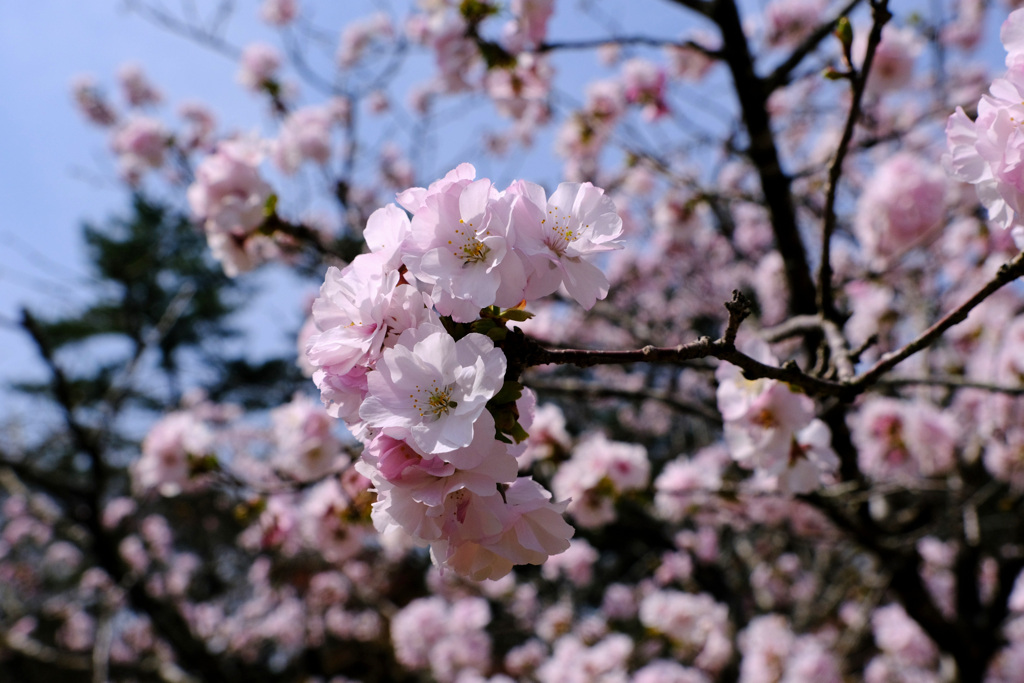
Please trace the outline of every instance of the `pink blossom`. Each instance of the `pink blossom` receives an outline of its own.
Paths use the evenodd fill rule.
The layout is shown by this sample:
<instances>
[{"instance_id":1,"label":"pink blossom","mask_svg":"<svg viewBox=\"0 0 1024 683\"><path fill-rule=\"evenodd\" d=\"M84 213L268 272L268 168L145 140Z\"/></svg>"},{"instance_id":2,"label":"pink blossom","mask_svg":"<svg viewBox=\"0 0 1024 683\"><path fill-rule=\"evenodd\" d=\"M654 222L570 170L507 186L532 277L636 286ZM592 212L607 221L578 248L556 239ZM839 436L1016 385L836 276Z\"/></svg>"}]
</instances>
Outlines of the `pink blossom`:
<instances>
[{"instance_id":1,"label":"pink blossom","mask_svg":"<svg viewBox=\"0 0 1024 683\"><path fill-rule=\"evenodd\" d=\"M329 268L320 292L312 307L313 319L321 333L310 337L305 355L312 366L323 371L314 373L314 379L329 407L339 401L326 398L328 394L344 385L352 388L363 387L365 374L380 356L385 345L392 346L401 332L428 320L425 298L409 285L398 285L399 275L398 270L391 270L380 254L359 255L345 269Z\"/></svg>"},{"instance_id":2,"label":"pink blossom","mask_svg":"<svg viewBox=\"0 0 1024 683\"><path fill-rule=\"evenodd\" d=\"M917 245L942 223L945 216L945 198L947 190L945 175L937 165L910 153L900 153L890 158L876 170L866 185L859 201L853 229L868 258L885 260L890 257L898 257L904 251Z\"/></svg>"},{"instance_id":3,"label":"pink blossom","mask_svg":"<svg viewBox=\"0 0 1024 683\"><path fill-rule=\"evenodd\" d=\"M946 130L949 154L946 158L948 168L957 179L974 185L978 198L988 211L989 219L1011 232L1018 247L1024 244L1024 224L1020 218L1024 205L1024 138L1016 122L1024 119L1024 55L1019 37L1024 20L1024 11L1019 10L1012 13L1003 26L1001 38L1008 52L1007 63L1014 65L1003 78L993 81L989 95L983 96L978 104L977 118L972 122L960 108L949 118Z\"/></svg>"},{"instance_id":4,"label":"pink blossom","mask_svg":"<svg viewBox=\"0 0 1024 683\"><path fill-rule=\"evenodd\" d=\"M622 80L627 101L633 104L641 105L644 118L648 121L652 121L669 112L665 97L666 77L663 69L651 62L641 58L633 58L624 63L622 69Z\"/></svg>"},{"instance_id":5,"label":"pink blossom","mask_svg":"<svg viewBox=\"0 0 1024 683\"><path fill-rule=\"evenodd\" d=\"M589 183L561 183L549 199L541 186L518 180L506 192L517 198L512 214L517 249L523 253L530 271L525 292L527 300L551 294L562 284L571 296L586 309L592 308L595 302L607 295L609 285L606 277L594 262L599 254L621 248L622 221L612 202L601 189Z\"/></svg>"},{"instance_id":6,"label":"pink blossom","mask_svg":"<svg viewBox=\"0 0 1024 683\"><path fill-rule=\"evenodd\" d=\"M518 56L514 66L489 70L486 74L484 84L488 94L492 99L498 112L503 115L518 120L527 119L533 122L541 122L547 119L547 98L550 92L554 70L545 58L527 53Z\"/></svg>"},{"instance_id":7,"label":"pink blossom","mask_svg":"<svg viewBox=\"0 0 1024 683\"><path fill-rule=\"evenodd\" d=\"M952 21L943 27L940 37L943 44L957 47L963 50L973 50L978 44L983 34L985 14L985 4L978 0L959 0L955 3L956 10Z\"/></svg>"},{"instance_id":8,"label":"pink blossom","mask_svg":"<svg viewBox=\"0 0 1024 683\"><path fill-rule=\"evenodd\" d=\"M560 408L555 403L547 403L537 407L532 424L529 429L529 435L525 443L526 448L523 454L519 456L520 469L525 469L534 461L548 458L560 451L569 451L571 440L566 428L565 418Z\"/></svg>"},{"instance_id":9,"label":"pink blossom","mask_svg":"<svg viewBox=\"0 0 1024 683\"><path fill-rule=\"evenodd\" d=\"M541 683L586 683L590 681L615 681L624 679L628 659L633 651L633 643L629 637L620 633L614 633L588 647L582 639L575 635L567 635L560 638L555 642L551 657L537 669L536 678Z\"/></svg>"},{"instance_id":10,"label":"pink blossom","mask_svg":"<svg viewBox=\"0 0 1024 683\"><path fill-rule=\"evenodd\" d=\"M188 122L189 127L184 133L180 142L186 149L205 149L211 146L213 133L216 126L216 120L212 112L202 103L194 102L185 102L178 108L179 115Z\"/></svg>"},{"instance_id":11,"label":"pink blossom","mask_svg":"<svg viewBox=\"0 0 1024 683\"><path fill-rule=\"evenodd\" d=\"M672 590L659 590L649 594L641 602L639 612L640 621L645 626L666 636L673 644L677 653L695 654L693 661L700 668L713 673L720 669L730 658L732 650L727 607L717 603L707 594L690 594Z\"/></svg>"},{"instance_id":12,"label":"pink blossom","mask_svg":"<svg viewBox=\"0 0 1024 683\"><path fill-rule=\"evenodd\" d=\"M70 650L80 652L88 650L93 646L96 630L96 623L94 618L80 609L74 608L64 621L58 630L56 636L58 643Z\"/></svg>"},{"instance_id":13,"label":"pink blossom","mask_svg":"<svg viewBox=\"0 0 1024 683\"><path fill-rule=\"evenodd\" d=\"M495 304L504 308L516 306L523 298L526 279L524 268L518 252L513 249L515 238L509 227L510 200L502 198L489 181L484 179L473 182L461 181L450 185L440 192L430 192L423 198L424 206L414 213L411 231L403 261L415 278L433 286L432 298L439 313L452 316L456 321L467 322L477 319L481 308Z\"/></svg>"},{"instance_id":14,"label":"pink blossom","mask_svg":"<svg viewBox=\"0 0 1024 683\"><path fill-rule=\"evenodd\" d=\"M752 620L738 637L739 648L743 656L740 668L739 683L773 683L780 680L785 672L787 660L793 647L795 637L788 622L783 616L776 614L759 615Z\"/></svg>"},{"instance_id":15,"label":"pink blossom","mask_svg":"<svg viewBox=\"0 0 1024 683\"><path fill-rule=\"evenodd\" d=\"M213 437L209 430L189 412L176 412L169 414L156 423L150 430L142 444L142 455L132 468L133 485L139 490L157 489L162 495L174 496L189 484L191 469L189 457L201 457L209 453L213 443Z\"/></svg>"},{"instance_id":16,"label":"pink blossom","mask_svg":"<svg viewBox=\"0 0 1024 683\"><path fill-rule=\"evenodd\" d=\"M504 354L484 335L470 334L456 342L440 327L429 323L402 333L394 347L385 350L374 371L367 376L368 394L359 411L360 416L372 427L380 429L399 438L408 438L412 446L424 456L448 452L468 445L472 441L473 425L489 400L503 384L506 364Z\"/></svg>"},{"instance_id":17,"label":"pink blossom","mask_svg":"<svg viewBox=\"0 0 1024 683\"><path fill-rule=\"evenodd\" d=\"M139 65L135 64L125 64L120 67L117 74L122 93L126 101L133 107L141 107L156 104L162 101L162 95L150 82Z\"/></svg>"},{"instance_id":18,"label":"pink blossom","mask_svg":"<svg viewBox=\"0 0 1024 683\"><path fill-rule=\"evenodd\" d=\"M823 21L822 17L826 4L823 0L773 0L765 9L765 40L771 47L785 47L797 45L814 29Z\"/></svg>"},{"instance_id":19,"label":"pink blossom","mask_svg":"<svg viewBox=\"0 0 1024 683\"><path fill-rule=\"evenodd\" d=\"M732 457L745 467L756 470L760 476L775 477L779 490L788 493L805 493L817 487L823 476L837 469L839 462L830 445L831 435L827 425L814 418L814 402L805 395L794 392L784 383L766 379L746 380L738 367L723 363L715 373L720 385L717 390L718 406L725 420L724 433ZM766 346L759 342L745 346L747 354L765 362L775 362Z\"/></svg>"},{"instance_id":20,"label":"pink blossom","mask_svg":"<svg viewBox=\"0 0 1024 683\"><path fill-rule=\"evenodd\" d=\"M654 482L655 494L654 504L659 517L674 522L681 522L691 510L709 501L709 497L721 488L723 469L728 465L728 456L724 449L712 447L701 451L691 458L681 456L667 464Z\"/></svg>"},{"instance_id":21,"label":"pink blossom","mask_svg":"<svg viewBox=\"0 0 1024 683\"><path fill-rule=\"evenodd\" d=\"M552 487L556 496L563 499L571 499L569 510L580 525L591 527L606 524L614 519L614 499L625 492L641 488L647 484L650 474L650 466L646 451L642 446L611 441L602 435L596 433L580 443L574 450L570 460L562 464L552 480Z\"/></svg>"},{"instance_id":22,"label":"pink blossom","mask_svg":"<svg viewBox=\"0 0 1024 683\"><path fill-rule=\"evenodd\" d=\"M93 124L105 127L114 124L117 119L117 115L91 76L81 75L74 79L71 87L74 100L81 113Z\"/></svg>"},{"instance_id":23,"label":"pink blossom","mask_svg":"<svg viewBox=\"0 0 1024 683\"><path fill-rule=\"evenodd\" d=\"M105 505L102 515L102 523L104 527L109 530L115 529L126 519L135 513L137 506L136 502L132 498L124 497L118 497L111 500Z\"/></svg>"},{"instance_id":24,"label":"pink blossom","mask_svg":"<svg viewBox=\"0 0 1024 683\"><path fill-rule=\"evenodd\" d=\"M297 0L264 0L260 10L260 17L267 23L274 26L284 26L292 22L298 13Z\"/></svg>"},{"instance_id":25,"label":"pink blossom","mask_svg":"<svg viewBox=\"0 0 1024 683\"><path fill-rule=\"evenodd\" d=\"M994 476L1001 480L1009 482L1016 490L1024 490L1024 430L1016 426L1006 430L1004 434L997 434L988 440L985 447L983 461L987 470Z\"/></svg>"},{"instance_id":26,"label":"pink blossom","mask_svg":"<svg viewBox=\"0 0 1024 683\"><path fill-rule=\"evenodd\" d=\"M313 161L321 165L326 164L331 157L331 128L334 122L334 115L325 107L306 107L291 112L285 119L281 126L280 132L272 151L273 160L284 173L293 174L304 161Z\"/></svg>"},{"instance_id":27,"label":"pink blossom","mask_svg":"<svg viewBox=\"0 0 1024 683\"><path fill-rule=\"evenodd\" d=\"M900 28L887 24L883 29L881 40L877 46L871 66L871 70L867 78L866 91L877 95L897 91L910 83L917 57L923 46L920 38L911 28ZM859 30L855 32L853 54L856 62L862 65L866 52L868 31Z\"/></svg>"},{"instance_id":28,"label":"pink blossom","mask_svg":"<svg viewBox=\"0 0 1024 683\"><path fill-rule=\"evenodd\" d=\"M335 477L320 483L310 490L308 495L302 506L301 524L303 534L309 546L322 554L324 558L333 563L342 563L358 554L363 548L364 541L368 534L368 525L357 523L350 511L350 501Z\"/></svg>"},{"instance_id":29,"label":"pink blossom","mask_svg":"<svg viewBox=\"0 0 1024 683\"><path fill-rule=\"evenodd\" d=\"M438 562L453 569L460 574L476 580L501 578L509 572L513 564L542 564L552 555L565 551L574 532L573 528L564 521L565 502L552 502L550 493L530 478L520 477L506 488L502 496L479 497L455 491L446 503L444 539L431 544L431 555Z\"/></svg>"},{"instance_id":30,"label":"pink blossom","mask_svg":"<svg viewBox=\"0 0 1024 683\"><path fill-rule=\"evenodd\" d=\"M137 182L145 170L158 168L163 165L165 152L169 143L169 135L162 123L155 119L140 116L131 118L114 131L110 146L118 156L122 174L132 183Z\"/></svg>"},{"instance_id":31,"label":"pink blossom","mask_svg":"<svg viewBox=\"0 0 1024 683\"><path fill-rule=\"evenodd\" d=\"M875 610L871 618L872 629L876 643L884 652L897 656L906 663L914 666L925 667L931 665L937 657L936 647L917 623L908 616L902 606L894 603Z\"/></svg>"},{"instance_id":32,"label":"pink blossom","mask_svg":"<svg viewBox=\"0 0 1024 683\"><path fill-rule=\"evenodd\" d=\"M656 659L635 672L630 680L630 683L711 683L711 679L704 673L698 669L684 666L674 661L665 659Z\"/></svg>"},{"instance_id":33,"label":"pink blossom","mask_svg":"<svg viewBox=\"0 0 1024 683\"><path fill-rule=\"evenodd\" d=\"M361 20L348 23L341 34L337 56L338 65L342 69L349 69L356 65L363 57L368 48L376 41L393 39L394 32L391 21L387 14L380 12Z\"/></svg>"},{"instance_id":34,"label":"pink blossom","mask_svg":"<svg viewBox=\"0 0 1024 683\"><path fill-rule=\"evenodd\" d=\"M257 92L263 90L268 84L276 81L281 64L280 53L272 46L261 43L253 43L244 48L241 57L240 67L237 77L239 82L248 89Z\"/></svg>"},{"instance_id":35,"label":"pink blossom","mask_svg":"<svg viewBox=\"0 0 1024 683\"><path fill-rule=\"evenodd\" d=\"M214 153L206 157L196 169L194 182L188 187L187 196L192 213L203 219L207 237L229 275L251 268L258 258L266 254L266 247L250 233L264 221L266 203L273 191L261 176L258 168L263 156L261 146L253 140L239 139L222 142Z\"/></svg>"},{"instance_id":36,"label":"pink blossom","mask_svg":"<svg viewBox=\"0 0 1024 683\"><path fill-rule=\"evenodd\" d=\"M593 580L593 564L598 560L598 554L594 547L584 539L576 539L571 541L568 549L545 562L542 568L542 575L551 582L562 574L576 586L586 586Z\"/></svg>"},{"instance_id":37,"label":"pink blossom","mask_svg":"<svg viewBox=\"0 0 1024 683\"><path fill-rule=\"evenodd\" d=\"M665 52L669 73L673 76L680 79L696 81L702 80L716 63L715 59L696 47L688 45L667 47ZM711 50L715 49L720 41L717 36L703 31L696 31L689 40L693 43Z\"/></svg>"},{"instance_id":38,"label":"pink blossom","mask_svg":"<svg viewBox=\"0 0 1024 683\"><path fill-rule=\"evenodd\" d=\"M488 412L484 413L477 422L472 443L465 447L435 457L425 458L414 450L407 442L379 433L367 446L356 468L372 481L378 496L372 515L378 531L386 532L389 527L397 525L421 544L438 540L443 534L444 516L454 493L463 490L482 496L494 496L502 484L515 479L517 471L515 460L506 445L494 439L494 423Z\"/></svg>"},{"instance_id":39,"label":"pink blossom","mask_svg":"<svg viewBox=\"0 0 1024 683\"><path fill-rule=\"evenodd\" d=\"M473 181L476 176L476 169L469 163L462 163L450 171L442 178L430 184L428 188L417 187L409 188L397 194L396 199L401 206L414 215L425 207L425 201L428 196L445 193L455 184L469 184L463 181Z\"/></svg>"},{"instance_id":40,"label":"pink blossom","mask_svg":"<svg viewBox=\"0 0 1024 683\"><path fill-rule=\"evenodd\" d=\"M513 0L510 7L521 32L529 43L534 46L540 45L545 40L549 21L554 12L554 0Z\"/></svg>"},{"instance_id":41,"label":"pink blossom","mask_svg":"<svg viewBox=\"0 0 1024 683\"><path fill-rule=\"evenodd\" d=\"M274 457L280 468L300 480L311 480L322 476L342 464L340 441L332 434L333 424L325 410L305 396L296 395L290 403L278 407L271 411L274 441L278 449Z\"/></svg>"},{"instance_id":42,"label":"pink blossom","mask_svg":"<svg viewBox=\"0 0 1024 683\"><path fill-rule=\"evenodd\" d=\"M382 178L388 185L398 188L408 187L413 182L415 171L411 162L397 145L389 142L383 145L379 153L379 165Z\"/></svg>"},{"instance_id":43,"label":"pink blossom","mask_svg":"<svg viewBox=\"0 0 1024 683\"><path fill-rule=\"evenodd\" d=\"M853 439L858 449L858 461L865 474L877 479L897 478L906 482L916 478L939 475L948 471L954 465L957 430L950 416L923 402L910 403L886 398L877 398L865 403L854 420Z\"/></svg>"},{"instance_id":44,"label":"pink blossom","mask_svg":"<svg viewBox=\"0 0 1024 683\"><path fill-rule=\"evenodd\" d=\"M415 599L399 611L391 621L391 637L394 644L396 658L405 666L415 670L430 670L440 681L453 681L460 670L468 668L482 673L489 667L491 641L484 630L491 619L490 608L484 598L465 598L451 605L440 596Z\"/></svg>"}]
</instances>

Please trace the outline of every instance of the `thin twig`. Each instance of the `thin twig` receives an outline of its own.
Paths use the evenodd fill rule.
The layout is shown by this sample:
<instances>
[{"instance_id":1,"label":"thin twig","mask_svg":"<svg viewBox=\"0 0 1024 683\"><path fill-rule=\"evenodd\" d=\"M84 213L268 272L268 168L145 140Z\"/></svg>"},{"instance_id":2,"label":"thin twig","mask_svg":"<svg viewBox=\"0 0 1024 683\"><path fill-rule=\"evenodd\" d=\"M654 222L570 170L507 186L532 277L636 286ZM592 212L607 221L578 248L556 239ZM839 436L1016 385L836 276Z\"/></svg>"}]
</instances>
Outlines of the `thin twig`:
<instances>
[{"instance_id":1,"label":"thin twig","mask_svg":"<svg viewBox=\"0 0 1024 683\"><path fill-rule=\"evenodd\" d=\"M971 311L995 292L1024 274L1024 251L1009 262L1003 265L992 279L965 302L939 320L913 340L900 349L884 355L868 370L849 383L859 394L868 386L878 381L882 375L912 355L928 347L949 328L965 320Z\"/></svg>"},{"instance_id":2,"label":"thin twig","mask_svg":"<svg viewBox=\"0 0 1024 683\"><path fill-rule=\"evenodd\" d=\"M538 46L535 51L539 53L567 50L581 50L599 48L608 45L640 45L654 47L672 47L695 50L708 57L715 58L721 57L719 51L710 49L692 40L686 40L682 41L644 36L626 36L622 37L610 37L576 41L546 42Z\"/></svg>"},{"instance_id":3,"label":"thin twig","mask_svg":"<svg viewBox=\"0 0 1024 683\"><path fill-rule=\"evenodd\" d=\"M832 33L840 19L848 15L862 0L851 0L839 10L831 20L825 22L819 26L804 39L802 43L795 48L791 54L764 79L767 91L771 92L787 84L791 74L809 54L815 50L824 39Z\"/></svg>"},{"instance_id":4,"label":"thin twig","mask_svg":"<svg viewBox=\"0 0 1024 683\"><path fill-rule=\"evenodd\" d=\"M837 220L835 208L839 183L845 161L857 122L860 117L862 100L876 49L881 39L882 29L891 17L891 13L887 10L887 0L872 1L873 17L873 24L868 38L865 56L860 72L853 71L849 76L852 86L852 99L843 133L829 170L822 231L822 254L818 272L817 308L828 319L834 319L835 315L832 288L832 272L830 258L830 247Z\"/></svg>"},{"instance_id":5,"label":"thin twig","mask_svg":"<svg viewBox=\"0 0 1024 683\"><path fill-rule=\"evenodd\" d=\"M1024 395L1024 385L1010 385L990 383L955 377L939 376L935 377L897 377L881 379L875 383L879 386L893 387L918 386L932 386L953 389L971 389L1014 396Z\"/></svg>"},{"instance_id":6,"label":"thin twig","mask_svg":"<svg viewBox=\"0 0 1024 683\"><path fill-rule=\"evenodd\" d=\"M697 402L685 401L674 396L673 392L648 389L634 390L607 386L602 384L571 379L547 379L525 378L523 383L537 391L572 395L590 398L620 398L630 400L652 400L657 401L681 413L696 415L716 424L721 424L722 419L717 411Z\"/></svg>"}]
</instances>

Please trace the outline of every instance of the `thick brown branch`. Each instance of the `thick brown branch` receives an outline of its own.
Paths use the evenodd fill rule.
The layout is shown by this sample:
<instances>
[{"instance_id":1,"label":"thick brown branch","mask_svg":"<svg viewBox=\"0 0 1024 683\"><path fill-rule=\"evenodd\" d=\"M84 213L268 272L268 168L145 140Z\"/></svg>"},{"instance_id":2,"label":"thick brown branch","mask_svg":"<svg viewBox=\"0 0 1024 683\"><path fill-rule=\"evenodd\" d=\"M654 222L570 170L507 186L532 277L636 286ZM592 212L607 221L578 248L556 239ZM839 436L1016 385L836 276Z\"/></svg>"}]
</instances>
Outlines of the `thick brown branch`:
<instances>
[{"instance_id":1,"label":"thick brown branch","mask_svg":"<svg viewBox=\"0 0 1024 683\"><path fill-rule=\"evenodd\" d=\"M791 189L791 179L783 172L767 108L767 98L770 93L764 81L755 74L753 59L736 5L733 0L720 0L713 4L709 17L720 27L722 38L722 57L728 66L733 79L744 123L749 136L749 146L747 153L758 174L765 203L769 211L777 248L783 259L785 274L790 296L789 311L795 315L815 313L814 287L805 247L800 236Z\"/></svg>"}]
</instances>

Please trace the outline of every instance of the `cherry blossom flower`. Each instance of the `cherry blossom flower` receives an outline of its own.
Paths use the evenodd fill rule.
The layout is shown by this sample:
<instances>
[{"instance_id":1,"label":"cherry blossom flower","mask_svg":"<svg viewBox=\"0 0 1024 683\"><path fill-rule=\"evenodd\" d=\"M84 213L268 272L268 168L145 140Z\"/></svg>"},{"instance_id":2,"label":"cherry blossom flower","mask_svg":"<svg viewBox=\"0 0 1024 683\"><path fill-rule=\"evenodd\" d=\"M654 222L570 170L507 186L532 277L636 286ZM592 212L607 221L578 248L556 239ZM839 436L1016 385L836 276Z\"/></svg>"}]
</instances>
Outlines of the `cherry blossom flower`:
<instances>
[{"instance_id":1,"label":"cherry blossom flower","mask_svg":"<svg viewBox=\"0 0 1024 683\"><path fill-rule=\"evenodd\" d=\"M891 157L875 171L866 185L859 201L854 224L854 231L867 256L873 259L884 259L898 255L907 249L919 244L932 231L939 226L945 216L945 199L947 188L945 175L937 165L910 153L901 153Z\"/></svg>"},{"instance_id":2,"label":"cherry blossom flower","mask_svg":"<svg viewBox=\"0 0 1024 683\"><path fill-rule=\"evenodd\" d=\"M977 117L973 122L960 107L948 120L946 131L949 154L945 159L949 170L959 180L974 185L978 198L988 211L989 219L1010 232L1018 248L1024 248L1024 222L1021 217L1024 206L1024 183L1021 168L1024 163L1024 140L1018 122L1024 119L1024 42L1024 11L1016 10L1003 24L1000 37L1008 52L1006 63L1010 67L1004 78L997 79L991 84L990 95L984 95L978 105Z\"/></svg>"},{"instance_id":3,"label":"cherry blossom flower","mask_svg":"<svg viewBox=\"0 0 1024 683\"><path fill-rule=\"evenodd\" d=\"M273 147L272 156L274 161L281 170L288 174L294 174L302 162L308 160L323 165L331 158L331 128L335 120L332 112L327 107L306 107L291 112L282 123L279 136Z\"/></svg>"},{"instance_id":4,"label":"cherry blossom flower","mask_svg":"<svg viewBox=\"0 0 1024 683\"><path fill-rule=\"evenodd\" d=\"M765 9L765 40L770 46L777 47L794 46L804 39L821 22L826 3L822 0L773 0Z\"/></svg>"},{"instance_id":5,"label":"cherry blossom flower","mask_svg":"<svg viewBox=\"0 0 1024 683\"><path fill-rule=\"evenodd\" d=\"M433 300L439 313L452 316L456 321L467 322L477 319L481 308L492 305L511 308L522 300L526 280L524 268L518 253L513 250L514 238L509 229L510 202L501 197L490 181L484 179L476 181L461 180L425 194L422 207L414 213L409 238L406 242L403 260L410 273L420 281L433 285Z\"/></svg>"},{"instance_id":6,"label":"cherry blossom flower","mask_svg":"<svg viewBox=\"0 0 1024 683\"><path fill-rule=\"evenodd\" d=\"M274 409L270 415L273 427L274 441L278 448L275 458L281 469L301 480L311 480L324 475L341 464L341 443L332 433L333 422L322 407L304 395L297 395L291 402Z\"/></svg>"},{"instance_id":7,"label":"cherry blossom flower","mask_svg":"<svg viewBox=\"0 0 1024 683\"><path fill-rule=\"evenodd\" d=\"M814 418L814 402L807 396L793 391L784 383L769 379L747 380L738 367L722 363L716 373L719 384L717 393L718 405L725 421L724 434L731 456L743 466L755 470L762 476L775 477L778 488L785 493L805 493L819 486L822 477L837 470L839 462L830 445L831 435L827 425ZM762 342L747 344L744 350L754 358L770 363L777 362Z\"/></svg>"},{"instance_id":8,"label":"cherry blossom flower","mask_svg":"<svg viewBox=\"0 0 1024 683\"><path fill-rule=\"evenodd\" d=\"M298 13L297 0L264 0L260 10L260 16L267 23L274 26L284 26L292 22Z\"/></svg>"},{"instance_id":9,"label":"cherry blossom flower","mask_svg":"<svg viewBox=\"0 0 1024 683\"><path fill-rule=\"evenodd\" d=\"M874 478L897 479L909 484L919 477L935 476L948 471L955 462L957 429L950 416L923 402L910 403L886 398L877 398L865 403L856 417L850 419L853 423L853 440L858 449L858 461L865 474Z\"/></svg>"},{"instance_id":10,"label":"cherry blossom flower","mask_svg":"<svg viewBox=\"0 0 1024 683\"><path fill-rule=\"evenodd\" d=\"M162 95L149 81L140 66L136 64L126 64L119 67L117 75L119 84L126 101L133 107L139 107L156 104L162 101Z\"/></svg>"},{"instance_id":11,"label":"cherry blossom flower","mask_svg":"<svg viewBox=\"0 0 1024 683\"><path fill-rule=\"evenodd\" d=\"M206 157L197 167L193 184L188 188L187 196L192 213L203 219L208 240L229 276L250 268L261 258L268 254L260 240L251 239L252 233L264 220L266 203L273 191L262 177L258 168L263 156L261 144L249 139L223 141L214 153Z\"/></svg>"},{"instance_id":12,"label":"cherry blossom flower","mask_svg":"<svg viewBox=\"0 0 1024 683\"><path fill-rule=\"evenodd\" d=\"M261 43L255 43L247 46L243 49L239 71L237 77L239 82L246 88L255 92L260 92L268 84L275 81L281 65L281 56L277 49L272 46Z\"/></svg>"},{"instance_id":13,"label":"cherry blossom flower","mask_svg":"<svg viewBox=\"0 0 1024 683\"><path fill-rule=\"evenodd\" d=\"M554 0L512 0L510 8L521 31L529 43L535 46L540 45L544 40L547 34L547 25L554 12Z\"/></svg>"},{"instance_id":14,"label":"cherry blossom flower","mask_svg":"<svg viewBox=\"0 0 1024 683\"><path fill-rule=\"evenodd\" d=\"M528 300L551 294L562 284L571 296L586 309L592 308L595 302L607 295L609 284L604 274L594 262L598 254L621 248L622 220L616 212L613 202L598 188L589 183L561 183L549 199L541 186L518 180L506 192L519 198L511 215L517 240L516 246L525 256L530 270L524 295Z\"/></svg>"},{"instance_id":15,"label":"cherry blossom flower","mask_svg":"<svg viewBox=\"0 0 1024 683\"><path fill-rule=\"evenodd\" d=\"M443 328L432 324L425 324L402 333L394 347L385 350L375 369L367 375L368 394L358 413L372 427L399 438L406 438L417 451L426 456L449 452L469 445L473 438L473 426L487 402L503 386L506 364L504 354L484 335L472 333L456 342Z\"/></svg>"},{"instance_id":16,"label":"cherry blossom flower","mask_svg":"<svg viewBox=\"0 0 1024 683\"><path fill-rule=\"evenodd\" d=\"M185 102L179 107L178 114L189 123L189 127L181 137L180 143L188 149L206 149L212 146L212 136L217 123L213 114L204 104L197 102Z\"/></svg>"},{"instance_id":17,"label":"cherry blossom flower","mask_svg":"<svg viewBox=\"0 0 1024 683\"><path fill-rule=\"evenodd\" d=\"M380 12L361 20L350 22L346 25L341 34L337 56L338 65L342 69L348 69L356 65L363 57L367 50L374 41L392 39L394 32L391 21L387 14Z\"/></svg>"},{"instance_id":18,"label":"cherry blossom flower","mask_svg":"<svg viewBox=\"0 0 1024 683\"><path fill-rule=\"evenodd\" d=\"M115 131L111 140L111 147L118 156L122 174L132 184L137 183L145 170L158 168L163 165L166 150L169 143L169 134L161 122L149 117L137 116L126 121Z\"/></svg>"},{"instance_id":19,"label":"cherry blossom flower","mask_svg":"<svg viewBox=\"0 0 1024 683\"><path fill-rule=\"evenodd\" d=\"M106 127L111 125L117 121L117 115L91 76L85 75L79 75L73 81L71 87L73 97L78 108L88 121L99 126Z\"/></svg>"},{"instance_id":20,"label":"cherry blossom flower","mask_svg":"<svg viewBox=\"0 0 1024 683\"><path fill-rule=\"evenodd\" d=\"M883 29L881 39L876 48L865 88L866 92L878 95L897 91L905 86L911 81L916 60L923 47L920 37L911 28L901 28L888 24ZM868 31L856 31L852 49L855 60L858 64L862 64L866 53Z\"/></svg>"},{"instance_id":21,"label":"cherry blossom flower","mask_svg":"<svg viewBox=\"0 0 1024 683\"><path fill-rule=\"evenodd\" d=\"M174 496L188 486L191 472L190 457L201 457L208 454L213 444L213 434L190 412L175 412L167 415L153 426L142 445L142 455L132 469L133 485L140 490L156 489L163 495Z\"/></svg>"}]
</instances>

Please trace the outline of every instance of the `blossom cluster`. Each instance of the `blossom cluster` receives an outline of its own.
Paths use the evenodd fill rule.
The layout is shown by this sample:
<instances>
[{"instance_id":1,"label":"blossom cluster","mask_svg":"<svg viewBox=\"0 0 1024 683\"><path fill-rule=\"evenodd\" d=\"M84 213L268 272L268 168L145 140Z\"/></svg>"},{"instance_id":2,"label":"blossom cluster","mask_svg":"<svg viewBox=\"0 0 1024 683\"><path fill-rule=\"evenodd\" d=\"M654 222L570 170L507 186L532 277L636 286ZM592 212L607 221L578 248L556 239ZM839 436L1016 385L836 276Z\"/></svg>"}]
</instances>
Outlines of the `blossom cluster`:
<instances>
[{"instance_id":1,"label":"blossom cluster","mask_svg":"<svg viewBox=\"0 0 1024 683\"><path fill-rule=\"evenodd\" d=\"M717 392L718 405L724 419L724 435L732 457L741 464L767 480L774 478L777 488L784 493L806 493L818 487L826 477L836 471L840 462L831 447L831 432L825 423L814 417L814 401L806 395L794 392L786 383L768 379L747 380L737 366L722 363L716 374L719 384ZM777 365L777 361L762 342L749 344L748 354L763 362Z\"/></svg>"},{"instance_id":2,"label":"blossom cluster","mask_svg":"<svg viewBox=\"0 0 1024 683\"><path fill-rule=\"evenodd\" d=\"M518 477L517 453L526 449L510 442L524 438L535 400L507 375L508 362L500 346L506 321L525 318L524 303L563 288L587 309L608 292L608 282L595 261L600 253L618 247L622 224L610 199L591 184L564 183L548 198L542 187L520 180L501 192L487 179L475 179L475 168L464 163L428 188L413 188L398 194L398 202L372 214L363 233L369 249L344 268L331 267L311 312L318 331L309 338L306 354L328 412L343 419L365 448L357 469L372 482L378 497L371 514L379 532L399 529L430 549L436 563L475 578L500 578L516 564L537 564L568 547L572 529L561 517L567 503L552 502L550 493L530 477Z\"/></svg>"},{"instance_id":3,"label":"blossom cluster","mask_svg":"<svg viewBox=\"0 0 1024 683\"><path fill-rule=\"evenodd\" d=\"M196 179L188 189L187 195L190 207L195 215L201 217L208 242L214 257L221 262L227 275L233 277L270 257L276 249L270 238L254 233L263 222L266 214L266 205L272 194L271 187L260 174L259 167L265 153L259 141L242 138L221 142L216 151L201 162L195 172Z\"/></svg>"},{"instance_id":4,"label":"blossom cluster","mask_svg":"<svg viewBox=\"0 0 1024 683\"><path fill-rule=\"evenodd\" d=\"M1024 161L1024 136L1019 127L1024 118L1024 10L1018 10L1011 13L1001 27L1000 38L1007 51L1005 76L992 82L989 95L984 95L978 103L976 119L972 121L960 106L949 119L946 130L949 154L946 159L948 169L957 179L974 185L979 199L987 210L991 221L1010 231L1018 248L1024 248L1024 184L1022 173Z\"/></svg>"}]
</instances>

